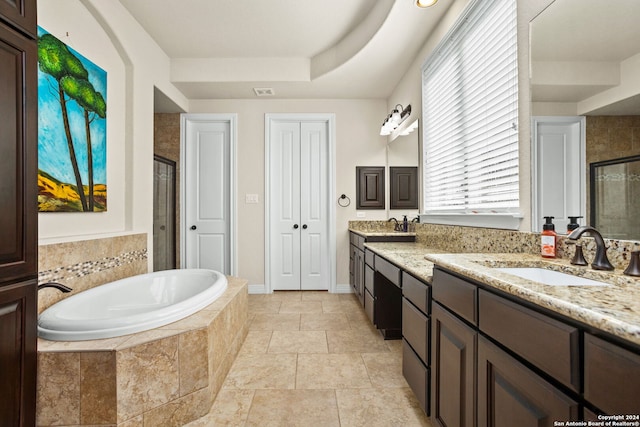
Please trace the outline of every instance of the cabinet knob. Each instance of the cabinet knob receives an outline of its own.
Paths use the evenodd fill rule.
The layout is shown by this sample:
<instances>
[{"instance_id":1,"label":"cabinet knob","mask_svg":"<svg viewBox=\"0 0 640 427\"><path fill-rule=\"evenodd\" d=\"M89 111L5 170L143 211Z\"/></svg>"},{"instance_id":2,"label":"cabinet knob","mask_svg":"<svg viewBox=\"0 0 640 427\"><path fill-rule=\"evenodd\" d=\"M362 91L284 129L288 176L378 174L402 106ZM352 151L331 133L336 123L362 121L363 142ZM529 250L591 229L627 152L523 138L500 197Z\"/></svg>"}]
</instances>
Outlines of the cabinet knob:
<instances>
[{"instance_id":1,"label":"cabinet knob","mask_svg":"<svg viewBox=\"0 0 640 427\"><path fill-rule=\"evenodd\" d=\"M298 229L299 227L299 225L298 224L294 224L293 227L294 229Z\"/></svg>"},{"instance_id":2,"label":"cabinet knob","mask_svg":"<svg viewBox=\"0 0 640 427\"><path fill-rule=\"evenodd\" d=\"M192 230L196 230L197 229L196 225L193 225L189 228Z\"/></svg>"},{"instance_id":3,"label":"cabinet knob","mask_svg":"<svg viewBox=\"0 0 640 427\"><path fill-rule=\"evenodd\" d=\"M303 229L307 229L308 227L305 223L302 227Z\"/></svg>"}]
</instances>

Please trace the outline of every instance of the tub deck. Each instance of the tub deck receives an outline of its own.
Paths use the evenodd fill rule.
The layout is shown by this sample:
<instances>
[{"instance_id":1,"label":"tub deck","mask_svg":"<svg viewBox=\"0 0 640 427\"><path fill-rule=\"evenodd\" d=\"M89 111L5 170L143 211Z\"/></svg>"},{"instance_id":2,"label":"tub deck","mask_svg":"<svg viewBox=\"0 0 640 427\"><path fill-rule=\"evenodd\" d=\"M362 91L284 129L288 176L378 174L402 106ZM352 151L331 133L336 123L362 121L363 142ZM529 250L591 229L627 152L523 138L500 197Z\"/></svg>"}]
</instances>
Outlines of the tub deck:
<instances>
[{"instance_id":1,"label":"tub deck","mask_svg":"<svg viewBox=\"0 0 640 427\"><path fill-rule=\"evenodd\" d=\"M119 337L87 341L49 341L38 338L38 370L37 425L89 425L106 424L120 426L152 425L183 425L207 413L229 370L246 336L248 327L247 280L228 276L228 287L224 294L204 309L176 322L147 331Z\"/></svg>"}]
</instances>

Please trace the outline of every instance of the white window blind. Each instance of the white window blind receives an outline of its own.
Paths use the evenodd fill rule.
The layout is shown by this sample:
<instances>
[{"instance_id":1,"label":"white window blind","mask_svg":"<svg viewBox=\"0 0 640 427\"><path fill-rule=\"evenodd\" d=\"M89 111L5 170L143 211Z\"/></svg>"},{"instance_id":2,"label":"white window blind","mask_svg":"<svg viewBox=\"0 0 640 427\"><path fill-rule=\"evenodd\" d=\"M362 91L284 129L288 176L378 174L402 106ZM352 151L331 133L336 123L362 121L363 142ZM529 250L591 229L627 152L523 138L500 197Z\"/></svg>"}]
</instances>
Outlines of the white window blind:
<instances>
[{"instance_id":1,"label":"white window blind","mask_svg":"<svg viewBox=\"0 0 640 427\"><path fill-rule=\"evenodd\" d=\"M517 129L518 109L517 38L516 0L485 0L474 2L423 67L423 97L424 210L426 214L496 213L515 212L519 209L518 159L518 133Z\"/></svg>"}]
</instances>

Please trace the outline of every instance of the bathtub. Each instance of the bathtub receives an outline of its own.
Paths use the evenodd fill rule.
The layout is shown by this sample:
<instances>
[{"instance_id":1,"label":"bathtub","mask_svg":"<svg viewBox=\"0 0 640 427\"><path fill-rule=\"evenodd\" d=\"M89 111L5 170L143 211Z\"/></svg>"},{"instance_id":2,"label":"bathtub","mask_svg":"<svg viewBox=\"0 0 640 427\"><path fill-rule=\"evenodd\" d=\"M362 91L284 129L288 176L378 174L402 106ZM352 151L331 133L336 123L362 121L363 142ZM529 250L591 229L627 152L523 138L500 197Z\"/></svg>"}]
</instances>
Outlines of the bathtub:
<instances>
[{"instance_id":1,"label":"bathtub","mask_svg":"<svg viewBox=\"0 0 640 427\"><path fill-rule=\"evenodd\" d=\"M71 296L53 305L41 313L38 319L38 335L42 338L55 341L78 341L116 337L155 328L177 321L194 313L209 305L219 297L227 289L227 278L221 273L213 270L195 269L180 269L163 271L134 276L102 285Z\"/></svg>"}]
</instances>

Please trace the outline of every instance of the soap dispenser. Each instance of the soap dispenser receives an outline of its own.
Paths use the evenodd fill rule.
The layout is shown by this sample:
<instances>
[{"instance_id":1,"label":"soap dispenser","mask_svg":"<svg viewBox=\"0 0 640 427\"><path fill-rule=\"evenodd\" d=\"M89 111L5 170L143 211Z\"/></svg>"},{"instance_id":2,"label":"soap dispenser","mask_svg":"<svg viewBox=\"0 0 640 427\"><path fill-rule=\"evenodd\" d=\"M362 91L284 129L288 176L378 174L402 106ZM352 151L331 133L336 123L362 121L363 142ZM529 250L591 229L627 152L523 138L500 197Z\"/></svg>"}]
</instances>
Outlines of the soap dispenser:
<instances>
[{"instance_id":1,"label":"soap dispenser","mask_svg":"<svg viewBox=\"0 0 640 427\"><path fill-rule=\"evenodd\" d=\"M555 231L555 226L551 220L555 218L552 216L547 216L543 218L547 221L543 225L543 230L541 234L541 253L542 257L547 258L556 258L556 252L557 234Z\"/></svg>"},{"instance_id":2,"label":"soap dispenser","mask_svg":"<svg viewBox=\"0 0 640 427\"><path fill-rule=\"evenodd\" d=\"M403 231L406 232L408 231L408 219L406 215L404 215L403 222Z\"/></svg>"},{"instance_id":3,"label":"soap dispenser","mask_svg":"<svg viewBox=\"0 0 640 427\"><path fill-rule=\"evenodd\" d=\"M567 226L567 234L569 234L574 230L580 227L577 221L578 218L582 218L582 216L569 216L569 222Z\"/></svg>"}]
</instances>

